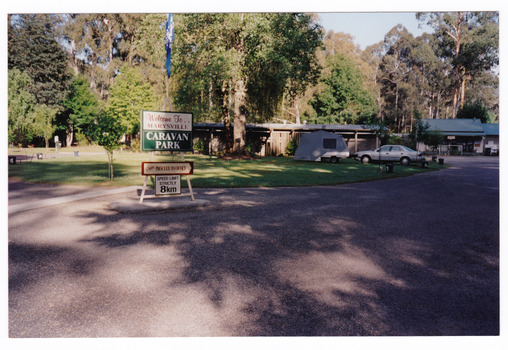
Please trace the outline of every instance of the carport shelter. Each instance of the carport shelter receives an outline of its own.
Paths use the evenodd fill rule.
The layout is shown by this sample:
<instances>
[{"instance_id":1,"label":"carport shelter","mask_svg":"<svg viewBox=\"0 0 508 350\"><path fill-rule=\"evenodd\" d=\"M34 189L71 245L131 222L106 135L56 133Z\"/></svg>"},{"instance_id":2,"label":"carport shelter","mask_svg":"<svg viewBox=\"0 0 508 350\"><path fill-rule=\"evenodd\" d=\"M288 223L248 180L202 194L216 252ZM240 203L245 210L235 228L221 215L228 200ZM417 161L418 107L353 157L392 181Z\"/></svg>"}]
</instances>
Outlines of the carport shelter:
<instances>
[{"instance_id":1,"label":"carport shelter","mask_svg":"<svg viewBox=\"0 0 508 350\"><path fill-rule=\"evenodd\" d=\"M308 124L304 122L303 124L270 123L254 124L246 124L247 144L255 145L259 156L279 155L284 153L289 142L294 139L299 143L301 136L316 131L321 130L336 134L342 135L349 149L350 153L354 153L363 150L376 149L379 145L378 130L378 126L364 125L320 124ZM216 154L225 150L225 131L223 123L195 123L193 127L194 145L198 140L202 141L204 147L203 154Z\"/></svg>"}]
</instances>

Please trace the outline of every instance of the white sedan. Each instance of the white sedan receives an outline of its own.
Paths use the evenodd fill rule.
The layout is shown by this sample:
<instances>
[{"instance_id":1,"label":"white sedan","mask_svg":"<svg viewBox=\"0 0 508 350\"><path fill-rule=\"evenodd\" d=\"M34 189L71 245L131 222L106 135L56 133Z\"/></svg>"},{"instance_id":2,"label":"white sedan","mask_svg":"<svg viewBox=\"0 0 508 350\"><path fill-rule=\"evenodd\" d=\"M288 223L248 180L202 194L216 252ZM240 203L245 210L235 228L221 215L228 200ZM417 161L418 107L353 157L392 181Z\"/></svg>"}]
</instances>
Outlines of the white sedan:
<instances>
[{"instance_id":1,"label":"white sedan","mask_svg":"<svg viewBox=\"0 0 508 350\"><path fill-rule=\"evenodd\" d=\"M358 160L362 161L362 163L367 163L375 161L386 162L384 161L399 162L403 165L408 165L412 162L417 162L422 160L422 154L409 148L405 146L399 145L385 145L375 150L365 151L358 152L352 156Z\"/></svg>"}]
</instances>

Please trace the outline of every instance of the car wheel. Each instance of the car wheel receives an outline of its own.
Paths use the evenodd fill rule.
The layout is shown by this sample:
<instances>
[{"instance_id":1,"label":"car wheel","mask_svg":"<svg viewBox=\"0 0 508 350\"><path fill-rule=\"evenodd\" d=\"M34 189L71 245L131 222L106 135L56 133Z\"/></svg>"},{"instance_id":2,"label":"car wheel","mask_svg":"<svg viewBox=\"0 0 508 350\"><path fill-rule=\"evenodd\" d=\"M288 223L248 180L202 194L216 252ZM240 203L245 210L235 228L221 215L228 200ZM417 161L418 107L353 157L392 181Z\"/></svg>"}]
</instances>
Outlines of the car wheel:
<instances>
[{"instance_id":1,"label":"car wheel","mask_svg":"<svg viewBox=\"0 0 508 350\"><path fill-rule=\"evenodd\" d=\"M401 158L401 164L405 166L409 165L410 163L410 159L406 157L402 157L404 158Z\"/></svg>"},{"instance_id":2,"label":"car wheel","mask_svg":"<svg viewBox=\"0 0 508 350\"><path fill-rule=\"evenodd\" d=\"M362 163L366 164L370 162L371 160L369 156L363 156L361 159Z\"/></svg>"},{"instance_id":3,"label":"car wheel","mask_svg":"<svg viewBox=\"0 0 508 350\"><path fill-rule=\"evenodd\" d=\"M333 163L337 163L338 162L338 158L334 156L333 155L330 159L330 162Z\"/></svg>"}]
</instances>

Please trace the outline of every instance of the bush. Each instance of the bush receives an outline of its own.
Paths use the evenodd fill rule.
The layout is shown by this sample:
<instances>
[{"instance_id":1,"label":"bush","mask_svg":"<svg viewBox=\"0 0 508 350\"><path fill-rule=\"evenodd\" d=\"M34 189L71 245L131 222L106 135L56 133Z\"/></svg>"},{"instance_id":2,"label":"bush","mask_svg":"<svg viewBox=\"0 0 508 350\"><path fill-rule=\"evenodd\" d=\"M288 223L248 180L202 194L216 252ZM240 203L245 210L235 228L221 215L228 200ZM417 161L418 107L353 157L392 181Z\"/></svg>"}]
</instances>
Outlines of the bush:
<instances>
[{"instance_id":1,"label":"bush","mask_svg":"<svg viewBox=\"0 0 508 350\"><path fill-rule=\"evenodd\" d=\"M396 145L405 145L405 142L403 138L399 136L391 135L390 135L387 141L387 144Z\"/></svg>"},{"instance_id":2,"label":"bush","mask_svg":"<svg viewBox=\"0 0 508 350\"><path fill-rule=\"evenodd\" d=\"M75 136L76 142L77 142L79 146L85 146L90 145L90 141L83 133L79 132L77 132L76 134L75 132Z\"/></svg>"},{"instance_id":3,"label":"bush","mask_svg":"<svg viewBox=\"0 0 508 350\"><path fill-rule=\"evenodd\" d=\"M194 141L193 147L194 151L199 153L202 154L204 150L205 146L204 141L202 139L198 139L195 143Z\"/></svg>"},{"instance_id":4,"label":"bush","mask_svg":"<svg viewBox=\"0 0 508 350\"><path fill-rule=\"evenodd\" d=\"M285 150L285 154L289 156L294 156L298 147L298 145L296 141L297 140L293 138L287 145Z\"/></svg>"},{"instance_id":5,"label":"bush","mask_svg":"<svg viewBox=\"0 0 508 350\"><path fill-rule=\"evenodd\" d=\"M140 142L140 140L136 139L132 139L130 142L130 147L133 152L140 152L141 147Z\"/></svg>"},{"instance_id":6,"label":"bush","mask_svg":"<svg viewBox=\"0 0 508 350\"><path fill-rule=\"evenodd\" d=\"M261 146L259 143L253 142L249 142L246 146L246 152L251 156L255 156L256 153L260 152Z\"/></svg>"}]
</instances>

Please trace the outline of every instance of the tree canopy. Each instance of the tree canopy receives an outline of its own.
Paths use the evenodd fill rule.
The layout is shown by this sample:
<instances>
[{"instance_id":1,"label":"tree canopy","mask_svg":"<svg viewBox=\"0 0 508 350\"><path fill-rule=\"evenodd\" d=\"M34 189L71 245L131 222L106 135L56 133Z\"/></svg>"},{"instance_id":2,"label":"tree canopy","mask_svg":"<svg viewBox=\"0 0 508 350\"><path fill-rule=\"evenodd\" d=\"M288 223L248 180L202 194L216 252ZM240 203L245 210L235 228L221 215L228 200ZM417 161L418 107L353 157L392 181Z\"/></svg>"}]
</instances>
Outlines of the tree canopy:
<instances>
[{"instance_id":1,"label":"tree canopy","mask_svg":"<svg viewBox=\"0 0 508 350\"><path fill-rule=\"evenodd\" d=\"M394 26L381 42L361 50L347 33L324 32L317 15L304 13L199 13L175 15L175 40L172 52L172 75L168 81L165 71L165 23L168 17L163 14L9 14L8 49L9 91L9 142L26 144L51 139L50 133L65 134L66 144L71 144L75 132L91 135L101 111L118 120L129 137L137 137L140 109L162 109L168 93L174 109L193 113L195 121L221 121L225 125L228 151L244 152L246 145L245 124L267 121L355 123L382 123L394 132L411 132L420 118L451 118L480 113L492 121L499 121L499 14L495 12L430 12L416 14L417 19L432 26L434 32L415 37L401 25Z\"/></svg>"}]
</instances>

